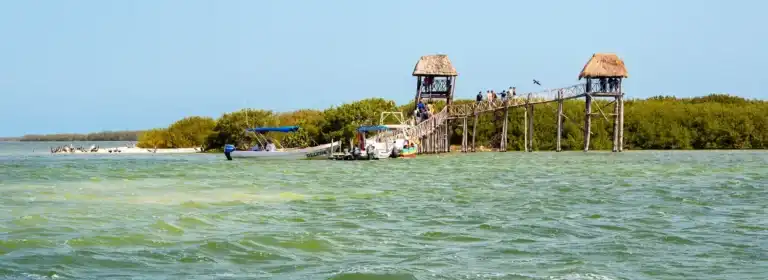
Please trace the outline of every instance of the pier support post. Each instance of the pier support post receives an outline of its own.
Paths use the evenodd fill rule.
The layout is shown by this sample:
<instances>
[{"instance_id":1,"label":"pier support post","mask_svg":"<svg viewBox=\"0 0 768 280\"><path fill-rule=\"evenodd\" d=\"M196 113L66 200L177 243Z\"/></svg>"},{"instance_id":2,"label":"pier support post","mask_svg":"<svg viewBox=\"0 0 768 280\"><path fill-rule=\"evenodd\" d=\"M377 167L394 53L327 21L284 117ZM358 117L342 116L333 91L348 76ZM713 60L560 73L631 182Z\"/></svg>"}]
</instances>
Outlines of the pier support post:
<instances>
[{"instance_id":1,"label":"pier support post","mask_svg":"<svg viewBox=\"0 0 768 280\"><path fill-rule=\"evenodd\" d=\"M450 138L453 133L451 132L453 132L451 128L451 121L447 120L446 121L444 127L444 152L449 153L450 153L451 149L450 144Z\"/></svg>"},{"instance_id":2,"label":"pier support post","mask_svg":"<svg viewBox=\"0 0 768 280\"><path fill-rule=\"evenodd\" d=\"M464 153L468 152L468 132L467 119L465 116L463 119L462 138L462 152Z\"/></svg>"},{"instance_id":3,"label":"pier support post","mask_svg":"<svg viewBox=\"0 0 768 280\"><path fill-rule=\"evenodd\" d=\"M534 125L534 105L530 104L527 109L528 115L528 133L529 131L528 139L529 143L528 144L528 152L532 152L533 151Z\"/></svg>"},{"instance_id":4,"label":"pier support post","mask_svg":"<svg viewBox=\"0 0 768 280\"><path fill-rule=\"evenodd\" d=\"M524 107L524 151L527 152L529 151L528 142L529 144L528 137L529 139L529 135L528 126L529 128L528 121L528 107L527 105Z\"/></svg>"},{"instance_id":5,"label":"pier support post","mask_svg":"<svg viewBox=\"0 0 768 280\"><path fill-rule=\"evenodd\" d=\"M474 118L473 130L472 135L472 152L476 152L476 141L475 143L476 135L476 131L478 123L478 117L479 117L477 113L475 113Z\"/></svg>"},{"instance_id":6,"label":"pier support post","mask_svg":"<svg viewBox=\"0 0 768 280\"><path fill-rule=\"evenodd\" d=\"M592 99L591 95L587 94L586 96L585 111L584 135L584 146L583 151L586 152L589 150L590 139L591 135L591 107Z\"/></svg>"},{"instance_id":7,"label":"pier support post","mask_svg":"<svg viewBox=\"0 0 768 280\"><path fill-rule=\"evenodd\" d=\"M438 142L438 151L439 153L443 153L445 151L445 147L444 142L446 130L445 132L445 123L443 123L439 125L438 134L438 138L436 139Z\"/></svg>"},{"instance_id":8,"label":"pier support post","mask_svg":"<svg viewBox=\"0 0 768 280\"><path fill-rule=\"evenodd\" d=\"M558 93L559 100L558 98L557 117L557 131L556 148L556 152L561 152L562 150L561 146L562 132L563 107L563 99L562 92Z\"/></svg>"},{"instance_id":9,"label":"pier support post","mask_svg":"<svg viewBox=\"0 0 768 280\"><path fill-rule=\"evenodd\" d=\"M623 136L624 128L624 110L623 93L619 93L621 94L618 99L619 101L619 123L618 150L619 152L623 152L623 148L624 140Z\"/></svg>"},{"instance_id":10,"label":"pier support post","mask_svg":"<svg viewBox=\"0 0 768 280\"><path fill-rule=\"evenodd\" d=\"M618 97L616 97L615 100L614 108L613 133L613 145L612 152L618 152L619 140L619 106L620 106Z\"/></svg>"},{"instance_id":11,"label":"pier support post","mask_svg":"<svg viewBox=\"0 0 768 280\"><path fill-rule=\"evenodd\" d=\"M431 140L431 153L436 153L437 151L437 136L438 130L437 123L433 122L432 127Z\"/></svg>"},{"instance_id":12,"label":"pier support post","mask_svg":"<svg viewBox=\"0 0 768 280\"><path fill-rule=\"evenodd\" d=\"M508 123L509 107L505 106L505 110L503 123L500 150L502 152L506 152L507 150L507 145L508 139L507 141L508 135ZM505 102L504 100L505 104L506 105L506 100Z\"/></svg>"}]
</instances>

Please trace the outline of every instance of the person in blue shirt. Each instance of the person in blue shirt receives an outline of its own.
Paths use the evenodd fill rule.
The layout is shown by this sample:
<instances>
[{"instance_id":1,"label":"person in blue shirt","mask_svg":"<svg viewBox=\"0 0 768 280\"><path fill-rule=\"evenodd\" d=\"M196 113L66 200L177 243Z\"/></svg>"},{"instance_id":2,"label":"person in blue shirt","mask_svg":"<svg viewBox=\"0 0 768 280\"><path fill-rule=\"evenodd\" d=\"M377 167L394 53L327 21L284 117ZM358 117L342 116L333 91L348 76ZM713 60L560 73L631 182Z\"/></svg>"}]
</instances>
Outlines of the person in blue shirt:
<instances>
[{"instance_id":1,"label":"person in blue shirt","mask_svg":"<svg viewBox=\"0 0 768 280\"><path fill-rule=\"evenodd\" d=\"M419 100L417 107L418 117L421 119L425 119L426 117L426 107L422 100Z\"/></svg>"}]
</instances>

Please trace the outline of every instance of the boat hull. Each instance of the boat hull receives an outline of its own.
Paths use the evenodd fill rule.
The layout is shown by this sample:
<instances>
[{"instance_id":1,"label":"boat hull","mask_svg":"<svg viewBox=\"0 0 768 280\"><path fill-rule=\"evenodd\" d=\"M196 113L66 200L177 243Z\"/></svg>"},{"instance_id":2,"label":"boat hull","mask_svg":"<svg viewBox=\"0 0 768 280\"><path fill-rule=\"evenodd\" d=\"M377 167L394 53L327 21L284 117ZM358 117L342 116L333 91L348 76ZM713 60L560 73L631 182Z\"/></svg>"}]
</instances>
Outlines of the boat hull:
<instances>
[{"instance_id":1,"label":"boat hull","mask_svg":"<svg viewBox=\"0 0 768 280\"><path fill-rule=\"evenodd\" d=\"M414 147L412 148L407 148L403 149L400 155L401 158L415 158L416 156L417 149Z\"/></svg>"},{"instance_id":2,"label":"boat hull","mask_svg":"<svg viewBox=\"0 0 768 280\"><path fill-rule=\"evenodd\" d=\"M241 151L235 150L228 153L231 158L251 158L274 159L285 159L292 160L310 158L314 158L320 156L329 154L332 149L337 149L341 142L335 142L327 144L308 148L288 151Z\"/></svg>"}]
</instances>

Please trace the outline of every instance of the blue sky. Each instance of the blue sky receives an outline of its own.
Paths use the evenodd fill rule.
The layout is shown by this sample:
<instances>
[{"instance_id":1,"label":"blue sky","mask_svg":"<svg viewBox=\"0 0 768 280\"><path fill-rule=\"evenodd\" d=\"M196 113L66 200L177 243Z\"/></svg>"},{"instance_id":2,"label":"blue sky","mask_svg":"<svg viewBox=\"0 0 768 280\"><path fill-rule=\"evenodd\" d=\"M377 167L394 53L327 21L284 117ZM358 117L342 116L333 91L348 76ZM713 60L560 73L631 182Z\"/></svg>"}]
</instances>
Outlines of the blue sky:
<instances>
[{"instance_id":1,"label":"blue sky","mask_svg":"<svg viewBox=\"0 0 768 280\"><path fill-rule=\"evenodd\" d=\"M188 115L216 116L245 107L284 111L302 108L322 108L368 97L382 97L405 103L414 97L415 79L410 74L420 55L447 53L460 74L457 84L457 97L471 98L481 89L503 89L513 84L523 91L538 89L530 82L534 77L548 87L576 84L579 70L594 52L614 52L624 59L631 75L624 87L630 98L658 95L695 96L722 91L745 97L766 99L768 34L767 3L759 1L404 1L170 1L25 1L1 1L0 11L0 136L40 133L89 132L161 127Z\"/></svg>"}]
</instances>

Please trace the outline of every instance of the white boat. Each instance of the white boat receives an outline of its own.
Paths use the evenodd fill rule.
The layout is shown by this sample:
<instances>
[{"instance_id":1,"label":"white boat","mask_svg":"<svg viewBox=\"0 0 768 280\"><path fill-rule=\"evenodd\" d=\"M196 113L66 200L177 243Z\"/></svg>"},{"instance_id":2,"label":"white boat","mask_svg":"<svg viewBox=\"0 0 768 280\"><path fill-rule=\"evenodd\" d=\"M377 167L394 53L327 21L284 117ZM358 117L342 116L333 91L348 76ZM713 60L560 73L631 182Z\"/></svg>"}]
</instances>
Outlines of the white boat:
<instances>
[{"instance_id":1,"label":"white boat","mask_svg":"<svg viewBox=\"0 0 768 280\"><path fill-rule=\"evenodd\" d=\"M263 158L286 159L296 159L311 158L324 155L328 155L335 147L337 150L341 142L337 141L332 143L300 149L281 149L274 151L238 151L236 150L229 153L232 158Z\"/></svg>"},{"instance_id":2,"label":"white boat","mask_svg":"<svg viewBox=\"0 0 768 280\"><path fill-rule=\"evenodd\" d=\"M269 147L268 145L272 144L270 140L265 150L236 150L234 145L229 144L225 145L224 153L228 160L232 160L234 158L253 158L276 159L297 159L312 158L324 155L329 155L335 150L340 148L340 142L336 141L331 143L310 147L298 149L277 149L273 146ZM289 126L285 127L268 127L248 129L248 131L252 131L257 133L276 132L294 132L298 130L299 126Z\"/></svg>"},{"instance_id":3,"label":"white boat","mask_svg":"<svg viewBox=\"0 0 768 280\"><path fill-rule=\"evenodd\" d=\"M393 155L393 150L397 151L401 151L407 142L406 130L411 127L408 125L402 124L400 125L387 125L363 126L358 128L358 133L360 133L362 138L364 138L366 133L371 132L380 132L378 134L365 140L364 148L362 154L369 154L376 159L385 159L397 155Z\"/></svg>"}]
</instances>

